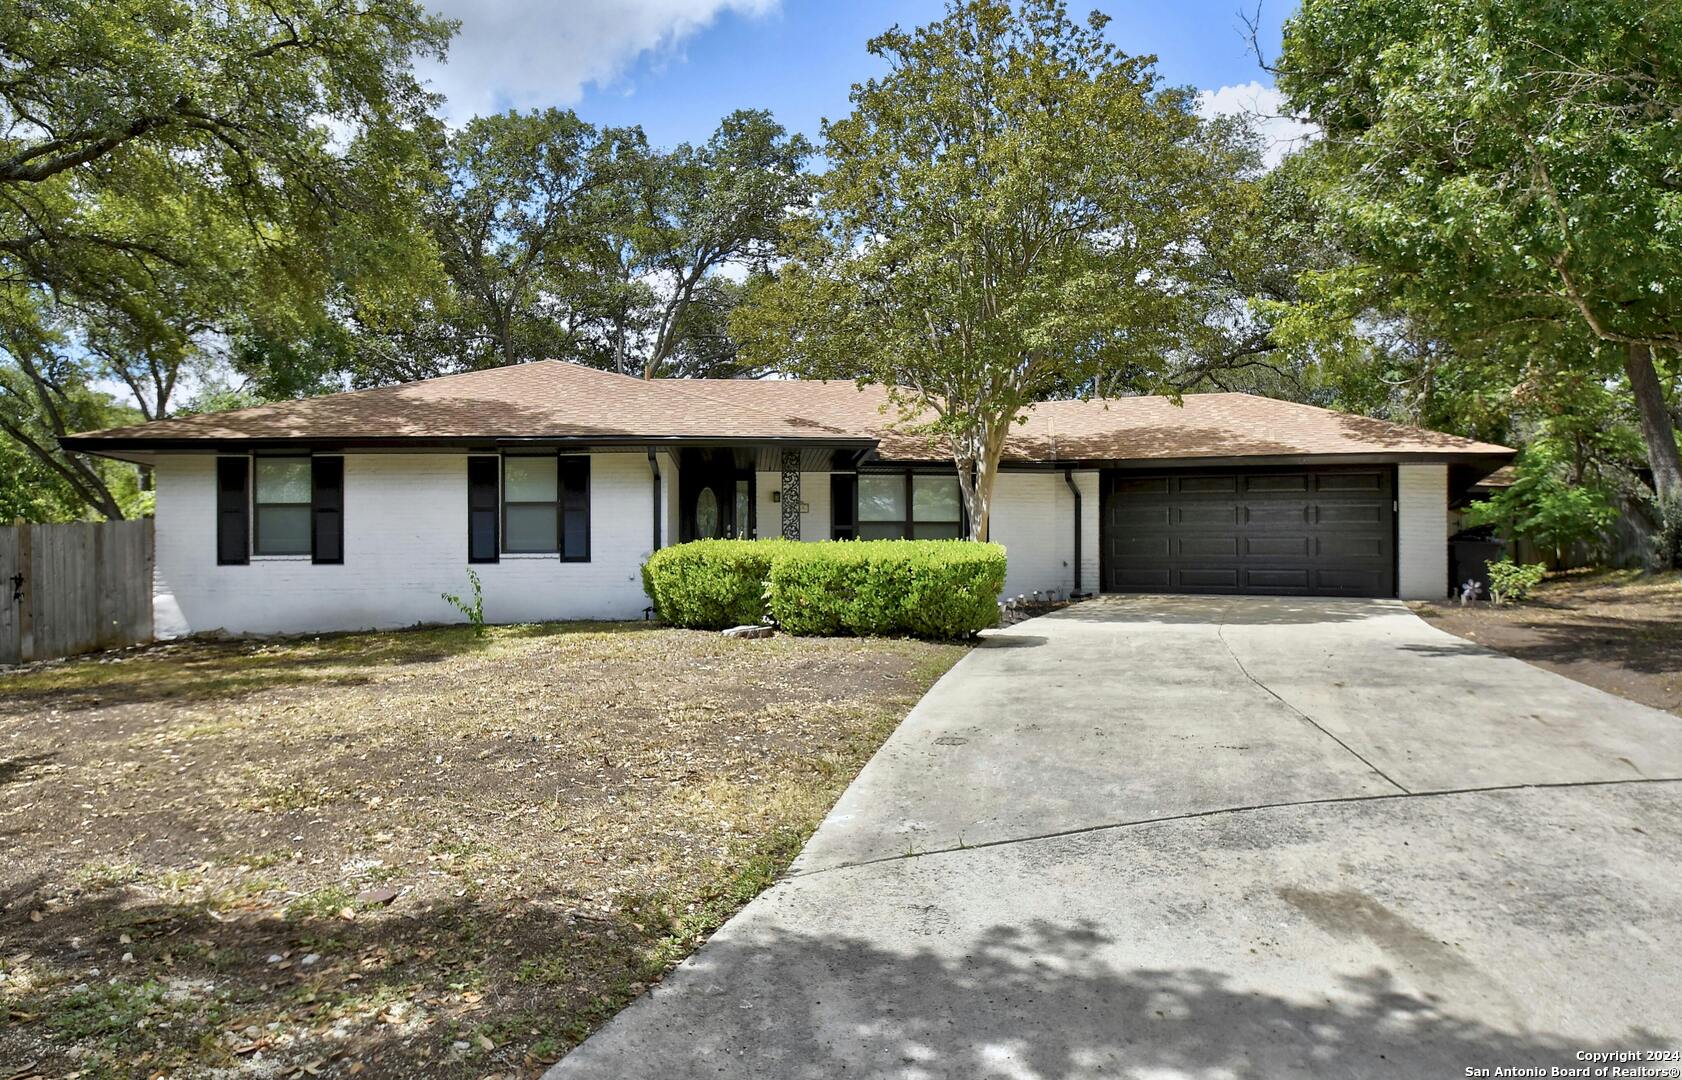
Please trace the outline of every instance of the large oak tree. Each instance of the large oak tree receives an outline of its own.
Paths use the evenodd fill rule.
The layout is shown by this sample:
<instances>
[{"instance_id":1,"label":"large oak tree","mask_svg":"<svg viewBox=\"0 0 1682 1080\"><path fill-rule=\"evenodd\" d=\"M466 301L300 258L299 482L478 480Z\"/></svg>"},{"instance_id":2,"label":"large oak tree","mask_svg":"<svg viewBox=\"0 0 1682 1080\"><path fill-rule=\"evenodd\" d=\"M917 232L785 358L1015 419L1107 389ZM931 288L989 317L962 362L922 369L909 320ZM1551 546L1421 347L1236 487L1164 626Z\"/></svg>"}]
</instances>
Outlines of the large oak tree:
<instances>
[{"instance_id":1,"label":"large oak tree","mask_svg":"<svg viewBox=\"0 0 1682 1080\"><path fill-rule=\"evenodd\" d=\"M1660 503L1682 504L1682 468L1675 433L1676 364L1682 352L1682 7L1639 0L1574 0L1569 4L1510 0L1308 0L1287 23L1277 79L1292 108L1320 126L1324 134L1314 192L1341 244L1357 260L1324 289L1368 292L1420 321L1468 355L1528 352L1568 364L1573 378L1618 378L1637 416Z\"/></svg>"},{"instance_id":2,"label":"large oak tree","mask_svg":"<svg viewBox=\"0 0 1682 1080\"><path fill-rule=\"evenodd\" d=\"M452 28L408 0L20 0L0 6L0 372L0 433L14 440L100 514L120 517L124 508L94 462L59 451L55 438L74 428L99 379L126 383L150 417L173 409L183 368L210 351L244 340L284 343L331 334L349 309L407 279L421 245L417 197L439 126L410 66L415 57L441 54Z\"/></svg>"}]
</instances>

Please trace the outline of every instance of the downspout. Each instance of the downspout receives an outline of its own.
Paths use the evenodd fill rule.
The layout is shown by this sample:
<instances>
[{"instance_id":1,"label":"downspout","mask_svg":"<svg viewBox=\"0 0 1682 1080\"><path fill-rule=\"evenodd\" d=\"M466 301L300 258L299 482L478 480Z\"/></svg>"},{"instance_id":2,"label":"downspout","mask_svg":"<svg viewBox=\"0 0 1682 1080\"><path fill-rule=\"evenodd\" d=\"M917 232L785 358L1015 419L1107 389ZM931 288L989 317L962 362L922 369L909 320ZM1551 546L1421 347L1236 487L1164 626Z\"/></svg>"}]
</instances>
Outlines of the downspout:
<instances>
[{"instance_id":1,"label":"downspout","mask_svg":"<svg viewBox=\"0 0 1682 1080\"><path fill-rule=\"evenodd\" d=\"M1072 596L1081 595L1082 537L1082 496L1072 477L1072 468L1064 468L1064 479L1073 496L1074 503L1073 570L1073 585Z\"/></svg>"},{"instance_id":2,"label":"downspout","mask_svg":"<svg viewBox=\"0 0 1682 1080\"><path fill-rule=\"evenodd\" d=\"M647 447L647 456L652 478L652 545L651 552L660 550L662 537L661 516L661 477L654 447Z\"/></svg>"}]
</instances>

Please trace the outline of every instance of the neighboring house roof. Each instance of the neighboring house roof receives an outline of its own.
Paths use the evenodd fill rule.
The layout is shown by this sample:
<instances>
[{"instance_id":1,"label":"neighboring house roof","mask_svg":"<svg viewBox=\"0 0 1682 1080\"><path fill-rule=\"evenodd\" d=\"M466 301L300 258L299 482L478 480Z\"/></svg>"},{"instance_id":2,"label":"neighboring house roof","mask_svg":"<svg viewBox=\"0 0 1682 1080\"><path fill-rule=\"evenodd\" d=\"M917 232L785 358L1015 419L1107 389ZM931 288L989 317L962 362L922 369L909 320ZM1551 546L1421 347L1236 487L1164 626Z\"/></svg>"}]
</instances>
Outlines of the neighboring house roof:
<instances>
[{"instance_id":1,"label":"neighboring house roof","mask_svg":"<svg viewBox=\"0 0 1682 1080\"><path fill-rule=\"evenodd\" d=\"M1476 487L1486 489L1500 489L1513 486L1517 479L1516 467L1508 465L1500 468L1479 480Z\"/></svg>"},{"instance_id":2,"label":"neighboring house roof","mask_svg":"<svg viewBox=\"0 0 1682 1080\"><path fill-rule=\"evenodd\" d=\"M884 389L839 381L769 380L646 380L557 361L546 361L71 436L62 441L72 449L98 452L179 449L300 440L373 445L483 441L676 442L745 441L873 449L886 461L940 461L948 456L940 439L914 430ZM1418 428L1253 395L1187 393L1179 404L1163 396L1045 402L1032 406L1007 441L1004 459L1015 463L1349 456L1510 456L1510 449Z\"/></svg>"}]
</instances>

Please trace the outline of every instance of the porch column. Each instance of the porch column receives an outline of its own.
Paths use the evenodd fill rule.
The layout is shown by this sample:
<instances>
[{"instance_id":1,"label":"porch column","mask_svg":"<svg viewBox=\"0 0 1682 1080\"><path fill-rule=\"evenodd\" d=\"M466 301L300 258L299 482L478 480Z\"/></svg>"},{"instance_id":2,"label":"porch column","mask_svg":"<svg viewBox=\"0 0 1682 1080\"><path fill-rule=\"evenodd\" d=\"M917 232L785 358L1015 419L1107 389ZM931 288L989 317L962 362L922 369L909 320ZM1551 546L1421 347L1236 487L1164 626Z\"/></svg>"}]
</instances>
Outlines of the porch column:
<instances>
[{"instance_id":1,"label":"porch column","mask_svg":"<svg viewBox=\"0 0 1682 1080\"><path fill-rule=\"evenodd\" d=\"M800 457L799 452L794 450L784 450L781 455L781 536L786 539L799 540L801 536L800 506L801 502L801 482L799 469Z\"/></svg>"}]
</instances>

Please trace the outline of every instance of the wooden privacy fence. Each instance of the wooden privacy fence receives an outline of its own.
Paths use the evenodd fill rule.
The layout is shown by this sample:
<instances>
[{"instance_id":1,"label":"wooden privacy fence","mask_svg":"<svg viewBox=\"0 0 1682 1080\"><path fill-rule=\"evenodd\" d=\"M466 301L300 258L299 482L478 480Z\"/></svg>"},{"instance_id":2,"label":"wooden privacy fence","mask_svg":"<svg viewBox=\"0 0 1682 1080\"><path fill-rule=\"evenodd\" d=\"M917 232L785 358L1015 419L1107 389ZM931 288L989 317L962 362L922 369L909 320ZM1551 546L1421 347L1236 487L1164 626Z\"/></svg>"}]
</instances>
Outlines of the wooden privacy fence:
<instances>
[{"instance_id":1,"label":"wooden privacy fence","mask_svg":"<svg viewBox=\"0 0 1682 1080\"><path fill-rule=\"evenodd\" d=\"M0 665L53 658L147 642L152 640L153 522L149 520L92 523L0 525Z\"/></svg>"}]
</instances>

